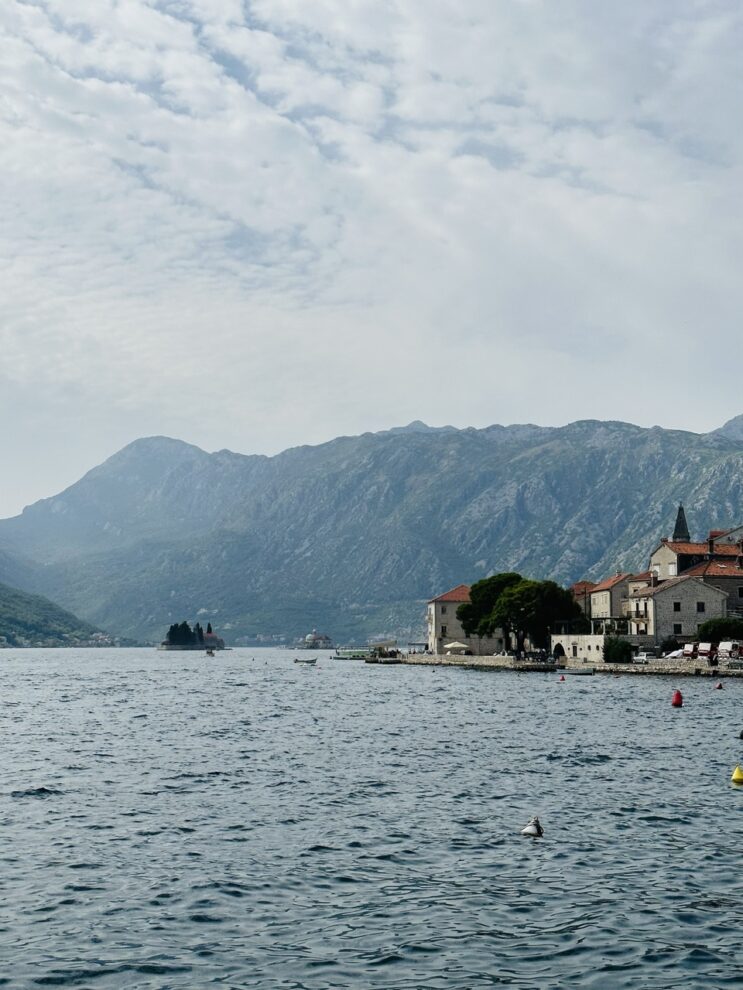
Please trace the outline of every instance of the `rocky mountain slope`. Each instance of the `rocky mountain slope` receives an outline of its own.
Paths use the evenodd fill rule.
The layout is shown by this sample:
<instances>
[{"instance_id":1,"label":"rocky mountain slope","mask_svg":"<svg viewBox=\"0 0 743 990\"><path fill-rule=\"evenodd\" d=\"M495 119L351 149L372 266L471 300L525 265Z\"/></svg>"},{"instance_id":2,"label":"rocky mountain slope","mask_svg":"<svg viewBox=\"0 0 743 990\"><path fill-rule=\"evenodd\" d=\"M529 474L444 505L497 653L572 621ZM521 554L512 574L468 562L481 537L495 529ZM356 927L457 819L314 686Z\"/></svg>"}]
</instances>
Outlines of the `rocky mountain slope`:
<instances>
[{"instance_id":1,"label":"rocky mountain slope","mask_svg":"<svg viewBox=\"0 0 743 990\"><path fill-rule=\"evenodd\" d=\"M425 600L453 585L505 569L564 582L645 566L650 549L671 529L679 501L684 502L693 535L743 522L743 437L737 420L707 436L615 422L580 421L557 429L529 425L481 429L427 428L423 424L288 450L274 457L204 452L180 441L150 437L129 445L61 494L32 505L16 518L0 521L0 581L10 567L23 587L39 590L104 628L129 637L159 639L172 621L208 617L227 638L274 633L295 637L316 625L340 640L392 633L417 639L422 635Z\"/></svg>"}]
</instances>

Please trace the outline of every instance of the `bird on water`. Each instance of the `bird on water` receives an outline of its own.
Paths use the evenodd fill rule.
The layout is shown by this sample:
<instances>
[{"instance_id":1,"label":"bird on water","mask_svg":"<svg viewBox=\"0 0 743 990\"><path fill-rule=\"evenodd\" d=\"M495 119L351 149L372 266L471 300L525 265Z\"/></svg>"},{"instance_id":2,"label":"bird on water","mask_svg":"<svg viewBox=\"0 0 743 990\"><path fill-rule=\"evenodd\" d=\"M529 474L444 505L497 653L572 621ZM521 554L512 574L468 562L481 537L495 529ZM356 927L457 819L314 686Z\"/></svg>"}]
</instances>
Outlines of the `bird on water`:
<instances>
[{"instance_id":1,"label":"bird on water","mask_svg":"<svg viewBox=\"0 0 743 990\"><path fill-rule=\"evenodd\" d=\"M544 832L537 816L533 816L525 827L521 831L522 835L539 837L543 836Z\"/></svg>"}]
</instances>

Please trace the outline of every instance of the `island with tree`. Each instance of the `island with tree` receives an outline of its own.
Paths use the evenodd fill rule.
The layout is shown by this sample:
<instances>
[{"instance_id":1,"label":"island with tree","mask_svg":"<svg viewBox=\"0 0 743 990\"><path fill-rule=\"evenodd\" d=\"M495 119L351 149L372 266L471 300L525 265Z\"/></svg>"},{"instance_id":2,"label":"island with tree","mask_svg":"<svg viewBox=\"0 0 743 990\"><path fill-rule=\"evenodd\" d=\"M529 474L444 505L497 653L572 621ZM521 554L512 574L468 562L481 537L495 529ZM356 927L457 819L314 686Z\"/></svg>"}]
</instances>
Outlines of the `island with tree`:
<instances>
[{"instance_id":1,"label":"island with tree","mask_svg":"<svg viewBox=\"0 0 743 990\"><path fill-rule=\"evenodd\" d=\"M169 627L166 637L160 645L159 649L166 650L220 650L225 649L225 643L223 639L215 634L209 622L205 632L200 623L196 622L192 630L188 622L183 621L179 623L174 623Z\"/></svg>"}]
</instances>

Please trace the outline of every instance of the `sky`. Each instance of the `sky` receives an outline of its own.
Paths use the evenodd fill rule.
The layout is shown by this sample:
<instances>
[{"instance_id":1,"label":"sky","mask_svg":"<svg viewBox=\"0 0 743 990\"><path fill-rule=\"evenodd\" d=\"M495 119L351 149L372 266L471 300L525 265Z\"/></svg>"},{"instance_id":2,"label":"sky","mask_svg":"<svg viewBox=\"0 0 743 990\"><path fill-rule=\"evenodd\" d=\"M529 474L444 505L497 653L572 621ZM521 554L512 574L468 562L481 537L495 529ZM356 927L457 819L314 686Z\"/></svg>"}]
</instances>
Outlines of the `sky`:
<instances>
[{"instance_id":1,"label":"sky","mask_svg":"<svg viewBox=\"0 0 743 990\"><path fill-rule=\"evenodd\" d=\"M7 0L0 7L0 305L0 517L64 488L127 443L146 434L174 436L207 448L259 454L422 420L432 425L477 426L529 422L552 426L590 417L705 432L743 412L739 373L734 370L742 317L743 5L734 0L165 0Z\"/></svg>"}]
</instances>

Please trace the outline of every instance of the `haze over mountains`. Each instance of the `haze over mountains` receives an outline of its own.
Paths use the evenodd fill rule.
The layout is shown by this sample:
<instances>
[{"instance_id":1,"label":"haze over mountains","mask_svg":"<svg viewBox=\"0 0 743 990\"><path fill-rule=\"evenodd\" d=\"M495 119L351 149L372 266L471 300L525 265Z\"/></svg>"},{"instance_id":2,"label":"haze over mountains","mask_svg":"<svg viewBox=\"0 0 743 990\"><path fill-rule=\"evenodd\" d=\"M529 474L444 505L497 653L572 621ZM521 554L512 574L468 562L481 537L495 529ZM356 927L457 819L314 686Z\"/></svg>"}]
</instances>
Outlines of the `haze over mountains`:
<instances>
[{"instance_id":1,"label":"haze over mountains","mask_svg":"<svg viewBox=\"0 0 743 990\"><path fill-rule=\"evenodd\" d=\"M418 639L423 635L425 600L449 587L504 569L567 583L582 577L643 568L654 544L672 528L678 502L684 502L693 537L743 521L743 416L704 435L614 422L582 421L556 428L527 425L479 429L431 428L419 423L381 433L339 438L321 446L293 448L273 457L207 452L183 442L158 436L134 441L60 494L29 506L20 516L0 521L0 581L49 597L109 633L158 641L173 620L209 618L228 641L259 634L297 637L315 626L341 641L391 634Z\"/></svg>"}]
</instances>

